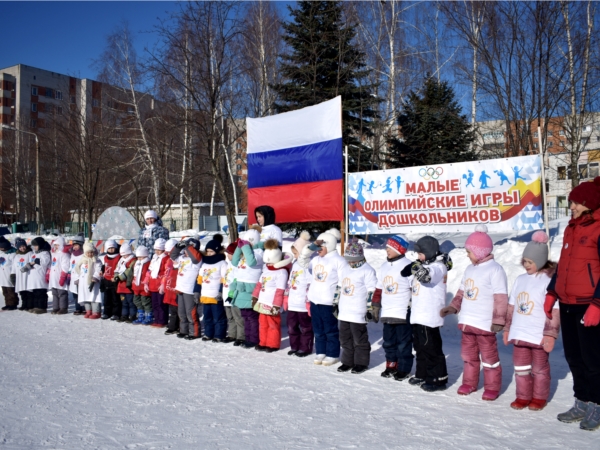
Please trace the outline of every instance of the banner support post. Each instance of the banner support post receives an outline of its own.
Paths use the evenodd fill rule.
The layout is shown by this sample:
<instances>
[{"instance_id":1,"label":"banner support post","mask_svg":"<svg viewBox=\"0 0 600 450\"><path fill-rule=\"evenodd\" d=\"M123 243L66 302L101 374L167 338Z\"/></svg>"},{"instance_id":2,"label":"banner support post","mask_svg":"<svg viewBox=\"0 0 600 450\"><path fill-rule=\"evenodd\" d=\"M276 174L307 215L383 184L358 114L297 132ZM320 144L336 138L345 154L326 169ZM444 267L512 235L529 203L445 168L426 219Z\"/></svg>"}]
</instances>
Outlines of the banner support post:
<instances>
[{"instance_id":1,"label":"banner support post","mask_svg":"<svg viewBox=\"0 0 600 450\"><path fill-rule=\"evenodd\" d=\"M538 143L540 151L541 163L541 173L542 195L542 201L544 220L546 234L548 235L548 249L550 250L550 238L548 219L547 209L546 202L546 193L545 168L544 153L542 145L542 140L540 122L538 118L538 125L537 129L538 133Z\"/></svg>"},{"instance_id":2,"label":"banner support post","mask_svg":"<svg viewBox=\"0 0 600 450\"><path fill-rule=\"evenodd\" d=\"M347 245L349 239L348 235L349 231L348 224L349 226L348 219L349 221L348 212L348 147L346 144L344 153L345 159L345 176L344 207L344 229L343 234L346 236L344 241Z\"/></svg>"}]
</instances>

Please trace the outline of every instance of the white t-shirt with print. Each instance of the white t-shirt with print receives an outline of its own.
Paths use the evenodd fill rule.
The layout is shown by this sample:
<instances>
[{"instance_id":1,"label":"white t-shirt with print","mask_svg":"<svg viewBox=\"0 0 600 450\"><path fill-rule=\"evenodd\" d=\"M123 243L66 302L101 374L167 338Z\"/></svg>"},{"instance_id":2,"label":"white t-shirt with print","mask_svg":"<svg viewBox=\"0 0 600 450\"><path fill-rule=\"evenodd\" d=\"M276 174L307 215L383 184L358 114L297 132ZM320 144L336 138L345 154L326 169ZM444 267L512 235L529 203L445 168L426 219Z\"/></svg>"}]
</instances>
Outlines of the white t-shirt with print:
<instances>
[{"instance_id":1,"label":"white t-shirt with print","mask_svg":"<svg viewBox=\"0 0 600 450\"><path fill-rule=\"evenodd\" d=\"M406 266L412 263L408 258L404 257L392 262L387 261L379 268L377 288L381 290L381 307L380 318L389 318L406 319L407 312L411 301L412 292L411 288L413 277L402 277L400 273Z\"/></svg>"},{"instance_id":2,"label":"white t-shirt with print","mask_svg":"<svg viewBox=\"0 0 600 450\"><path fill-rule=\"evenodd\" d=\"M261 288L259 293L258 302L264 305L273 306L273 305L277 289L284 291L287 285L288 277L288 273L285 268L273 270L270 269L265 265L260 278Z\"/></svg>"},{"instance_id":3,"label":"white t-shirt with print","mask_svg":"<svg viewBox=\"0 0 600 450\"><path fill-rule=\"evenodd\" d=\"M348 265L344 258L336 251L328 253L323 257L317 256L310 261L309 265L311 276L310 287L308 293L308 297L311 302L315 304L328 305L332 305L336 287L340 282L340 271Z\"/></svg>"},{"instance_id":4,"label":"white t-shirt with print","mask_svg":"<svg viewBox=\"0 0 600 450\"><path fill-rule=\"evenodd\" d=\"M276 239L281 247L282 243L282 232L280 228L274 224L263 226L260 234L260 240L265 241L269 239Z\"/></svg>"},{"instance_id":5,"label":"white t-shirt with print","mask_svg":"<svg viewBox=\"0 0 600 450\"><path fill-rule=\"evenodd\" d=\"M307 312L306 305L308 288L311 282L311 275L308 268L303 268L297 260L293 265L290 273L287 285L288 297L288 310L298 312Z\"/></svg>"},{"instance_id":6,"label":"white t-shirt with print","mask_svg":"<svg viewBox=\"0 0 600 450\"><path fill-rule=\"evenodd\" d=\"M436 261L430 264L423 264L423 266L429 269L431 280L429 283L422 284L415 278L412 283L412 297L411 324L418 324L434 328L443 326L443 319L440 315L440 311L445 305L445 300L447 288L447 269L444 263L440 261Z\"/></svg>"},{"instance_id":7,"label":"white t-shirt with print","mask_svg":"<svg viewBox=\"0 0 600 450\"><path fill-rule=\"evenodd\" d=\"M209 264L203 263L199 269L198 282L201 282L202 287L201 292L201 296L204 297L216 298L221 291L221 285L225 278L227 271L227 262L223 260L213 264Z\"/></svg>"},{"instance_id":8,"label":"white t-shirt with print","mask_svg":"<svg viewBox=\"0 0 600 450\"><path fill-rule=\"evenodd\" d=\"M377 285L377 279L375 270L367 263L355 269L351 268L348 264L340 270L340 281L341 289L340 294L338 319L342 321L362 324L366 323L365 318L367 310L367 302L368 292L374 292Z\"/></svg>"},{"instance_id":9,"label":"white t-shirt with print","mask_svg":"<svg viewBox=\"0 0 600 450\"><path fill-rule=\"evenodd\" d=\"M178 271L175 290L182 293L193 295L198 275L202 261L195 264L192 261L189 257L184 255L185 256L179 256L172 266Z\"/></svg>"}]
</instances>

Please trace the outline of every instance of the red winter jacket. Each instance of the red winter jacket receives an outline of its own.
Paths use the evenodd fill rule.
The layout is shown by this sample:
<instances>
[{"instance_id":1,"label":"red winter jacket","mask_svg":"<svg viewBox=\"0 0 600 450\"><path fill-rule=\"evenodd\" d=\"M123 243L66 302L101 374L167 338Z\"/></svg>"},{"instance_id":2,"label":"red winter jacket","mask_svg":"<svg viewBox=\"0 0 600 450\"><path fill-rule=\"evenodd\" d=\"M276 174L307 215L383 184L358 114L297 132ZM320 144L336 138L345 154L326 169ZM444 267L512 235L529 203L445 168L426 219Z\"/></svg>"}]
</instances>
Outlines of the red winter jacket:
<instances>
[{"instance_id":1,"label":"red winter jacket","mask_svg":"<svg viewBox=\"0 0 600 450\"><path fill-rule=\"evenodd\" d=\"M585 214L576 219L570 221L564 233L563 244L557 269L548 288L548 292L556 294L560 302L567 304L588 304L593 302L600 306L600 209L590 214Z\"/></svg>"},{"instance_id":2,"label":"red winter jacket","mask_svg":"<svg viewBox=\"0 0 600 450\"><path fill-rule=\"evenodd\" d=\"M107 255L103 256L102 262L104 266L104 278L109 281L113 282L114 275L115 273L115 269L121 257L118 253L115 257L111 258Z\"/></svg>"},{"instance_id":3,"label":"red winter jacket","mask_svg":"<svg viewBox=\"0 0 600 450\"><path fill-rule=\"evenodd\" d=\"M146 279L149 285L150 292L159 292L159 288L163 281L166 271L166 265L170 259L169 255L166 255L162 258L157 278L152 278L150 270L147 271Z\"/></svg>"},{"instance_id":4,"label":"red winter jacket","mask_svg":"<svg viewBox=\"0 0 600 450\"><path fill-rule=\"evenodd\" d=\"M163 277L164 295L163 302L170 305L177 306L177 291L175 290L178 273L177 269L173 268L173 262L170 257L165 259L169 259L168 260L165 267L165 276Z\"/></svg>"},{"instance_id":5,"label":"red winter jacket","mask_svg":"<svg viewBox=\"0 0 600 450\"><path fill-rule=\"evenodd\" d=\"M147 297L150 297L150 291L146 290L145 284L146 276L150 262L151 261L147 261L142 267L141 271L140 282L141 283L137 284L135 279L135 275L133 276L132 281L132 289L135 295L139 295Z\"/></svg>"},{"instance_id":6,"label":"red winter jacket","mask_svg":"<svg viewBox=\"0 0 600 450\"><path fill-rule=\"evenodd\" d=\"M128 280L118 281L117 292L119 294L132 294L133 292L128 286ZM134 257L126 264L126 268L129 269L133 270L134 269L130 267L136 262L136 258ZM129 285L133 284L130 281Z\"/></svg>"}]
</instances>

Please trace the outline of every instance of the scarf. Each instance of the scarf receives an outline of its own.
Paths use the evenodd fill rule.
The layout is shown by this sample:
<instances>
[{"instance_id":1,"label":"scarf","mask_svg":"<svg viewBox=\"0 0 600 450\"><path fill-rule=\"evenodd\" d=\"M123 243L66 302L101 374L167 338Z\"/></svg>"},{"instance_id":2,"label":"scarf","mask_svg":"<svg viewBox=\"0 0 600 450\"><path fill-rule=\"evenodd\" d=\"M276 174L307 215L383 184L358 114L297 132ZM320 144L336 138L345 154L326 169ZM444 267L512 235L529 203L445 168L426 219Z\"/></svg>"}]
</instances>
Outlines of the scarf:
<instances>
[{"instance_id":1,"label":"scarf","mask_svg":"<svg viewBox=\"0 0 600 450\"><path fill-rule=\"evenodd\" d=\"M399 256L392 258L386 258L388 262L392 263L393 262L397 261L406 256L402 254L399 255Z\"/></svg>"},{"instance_id":2,"label":"scarf","mask_svg":"<svg viewBox=\"0 0 600 450\"><path fill-rule=\"evenodd\" d=\"M116 257L121 255L118 252L113 254L106 253L105 256L111 258L109 259L114 259Z\"/></svg>"},{"instance_id":3,"label":"scarf","mask_svg":"<svg viewBox=\"0 0 600 450\"><path fill-rule=\"evenodd\" d=\"M158 278L159 273L163 258L167 255L165 251L160 255L154 254L153 256L148 270L149 270L151 274L151 278L155 279Z\"/></svg>"},{"instance_id":4,"label":"scarf","mask_svg":"<svg viewBox=\"0 0 600 450\"><path fill-rule=\"evenodd\" d=\"M81 266L86 263L88 264L88 272L87 283L88 285L92 283L94 281L93 276L96 262L96 258L95 257L89 258L88 257L84 255L76 265L75 270L77 274L80 274L81 270Z\"/></svg>"},{"instance_id":5,"label":"scarf","mask_svg":"<svg viewBox=\"0 0 600 450\"><path fill-rule=\"evenodd\" d=\"M349 261L348 263L351 268L354 269L360 268L362 266L366 263L366 259L362 259L364 260L356 261Z\"/></svg>"},{"instance_id":6,"label":"scarf","mask_svg":"<svg viewBox=\"0 0 600 450\"><path fill-rule=\"evenodd\" d=\"M127 263L128 263L134 258L134 254L129 254L131 255L123 256L119 261L115 269L115 274L121 274L125 272L127 268Z\"/></svg>"},{"instance_id":7,"label":"scarf","mask_svg":"<svg viewBox=\"0 0 600 450\"><path fill-rule=\"evenodd\" d=\"M202 260L203 260L204 263L212 265L225 260L225 255L223 254L217 253L217 254L210 256L203 256Z\"/></svg>"},{"instance_id":8,"label":"scarf","mask_svg":"<svg viewBox=\"0 0 600 450\"><path fill-rule=\"evenodd\" d=\"M139 286L141 282L142 269L145 264L151 260L147 257L142 260L137 260L134 267L134 283Z\"/></svg>"}]
</instances>

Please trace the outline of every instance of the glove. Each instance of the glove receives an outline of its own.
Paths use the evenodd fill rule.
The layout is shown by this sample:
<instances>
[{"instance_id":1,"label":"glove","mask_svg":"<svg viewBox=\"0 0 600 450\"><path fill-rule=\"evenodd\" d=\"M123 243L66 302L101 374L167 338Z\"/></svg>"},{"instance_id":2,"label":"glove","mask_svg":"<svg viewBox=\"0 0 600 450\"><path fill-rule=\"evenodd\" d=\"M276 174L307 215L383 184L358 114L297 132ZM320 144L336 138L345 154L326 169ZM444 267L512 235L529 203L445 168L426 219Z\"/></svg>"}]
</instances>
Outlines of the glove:
<instances>
[{"instance_id":1,"label":"glove","mask_svg":"<svg viewBox=\"0 0 600 450\"><path fill-rule=\"evenodd\" d=\"M600 322L600 308L593 303L589 305L589 306L582 320L585 327L597 326Z\"/></svg>"},{"instance_id":2,"label":"glove","mask_svg":"<svg viewBox=\"0 0 600 450\"><path fill-rule=\"evenodd\" d=\"M35 264L40 265L40 260L39 258L35 258L34 261Z\"/></svg>"},{"instance_id":3,"label":"glove","mask_svg":"<svg viewBox=\"0 0 600 450\"><path fill-rule=\"evenodd\" d=\"M372 302L373 292L368 292L367 303L367 311L365 317L365 321L368 322L372 322L374 321L373 312L373 306Z\"/></svg>"},{"instance_id":4,"label":"glove","mask_svg":"<svg viewBox=\"0 0 600 450\"><path fill-rule=\"evenodd\" d=\"M423 266L420 262L413 262L410 266L410 273L421 283L425 284L431 282L431 277L428 269ZM406 277L410 275L403 275L409 265L402 270L401 275Z\"/></svg>"},{"instance_id":5,"label":"glove","mask_svg":"<svg viewBox=\"0 0 600 450\"><path fill-rule=\"evenodd\" d=\"M379 303L374 303L372 309L372 313L373 321L374 323L378 323L380 318L381 304Z\"/></svg>"},{"instance_id":6,"label":"glove","mask_svg":"<svg viewBox=\"0 0 600 450\"><path fill-rule=\"evenodd\" d=\"M117 274L115 274L113 278L113 282L119 282L120 280L119 275Z\"/></svg>"},{"instance_id":7,"label":"glove","mask_svg":"<svg viewBox=\"0 0 600 450\"><path fill-rule=\"evenodd\" d=\"M89 285L88 289L90 293L93 291L94 286L95 282L93 280Z\"/></svg>"},{"instance_id":8,"label":"glove","mask_svg":"<svg viewBox=\"0 0 600 450\"><path fill-rule=\"evenodd\" d=\"M453 266L453 262L448 253L444 253L440 256L442 256L442 261L445 265L448 271L452 270Z\"/></svg>"},{"instance_id":9,"label":"glove","mask_svg":"<svg viewBox=\"0 0 600 450\"><path fill-rule=\"evenodd\" d=\"M23 273L25 273L29 271L31 267L29 264L26 264L19 270Z\"/></svg>"},{"instance_id":10,"label":"glove","mask_svg":"<svg viewBox=\"0 0 600 450\"><path fill-rule=\"evenodd\" d=\"M448 306L443 308L440 310L440 315L441 317L445 317L448 315L453 314L457 314L457 309L452 306Z\"/></svg>"},{"instance_id":11,"label":"glove","mask_svg":"<svg viewBox=\"0 0 600 450\"><path fill-rule=\"evenodd\" d=\"M339 304L335 303L332 306L333 309L332 310L333 314L336 319L338 318L339 310Z\"/></svg>"},{"instance_id":12,"label":"glove","mask_svg":"<svg viewBox=\"0 0 600 450\"><path fill-rule=\"evenodd\" d=\"M311 306L309 301L308 300L305 304L305 306L307 310L309 317L311 317Z\"/></svg>"},{"instance_id":13,"label":"glove","mask_svg":"<svg viewBox=\"0 0 600 450\"><path fill-rule=\"evenodd\" d=\"M556 301L556 297L554 294L548 293L547 293L545 298L544 307L544 311L548 319L552 320L552 310L554 306Z\"/></svg>"},{"instance_id":14,"label":"glove","mask_svg":"<svg viewBox=\"0 0 600 450\"><path fill-rule=\"evenodd\" d=\"M496 333L497 333L503 330L504 329L504 325L492 324L491 328L491 332Z\"/></svg>"},{"instance_id":15,"label":"glove","mask_svg":"<svg viewBox=\"0 0 600 450\"><path fill-rule=\"evenodd\" d=\"M258 298L254 297L251 298L252 302L252 307L254 307L258 301Z\"/></svg>"},{"instance_id":16,"label":"glove","mask_svg":"<svg viewBox=\"0 0 600 450\"><path fill-rule=\"evenodd\" d=\"M402 269L401 274L402 277L408 277L412 275L413 274L412 272L413 266L418 265L421 263L415 262L412 263L407 265Z\"/></svg>"},{"instance_id":17,"label":"glove","mask_svg":"<svg viewBox=\"0 0 600 450\"><path fill-rule=\"evenodd\" d=\"M508 340L509 333L508 331L504 331L503 334L503 342L505 346L509 345L509 338ZM543 342L542 340L542 346L543 344L544 340Z\"/></svg>"},{"instance_id":18,"label":"glove","mask_svg":"<svg viewBox=\"0 0 600 450\"><path fill-rule=\"evenodd\" d=\"M175 246L176 248L181 249L185 249L187 247L187 243L183 241L179 241Z\"/></svg>"},{"instance_id":19,"label":"glove","mask_svg":"<svg viewBox=\"0 0 600 450\"><path fill-rule=\"evenodd\" d=\"M246 245L250 245L250 242L245 240L239 239L237 243L238 248L241 248Z\"/></svg>"},{"instance_id":20,"label":"glove","mask_svg":"<svg viewBox=\"0 0 600 450\"><path fill-rule=\"evenodd\" d=\"M10 280L14 287L15 284L16 286L16 274L10 274Z\"/></svg>"},{"instance_id":21,"label":"glove","mask_svg":"<svg viewBox=\"0 0 600 450\"><path fill-rule=\"evenodd\" d=\"M278 306L272 306L271 311L272 315L279 315L280 311L281 308Z\"/></svg>"},{"instance_id":22,"label":"glove","mask_svg":"<svg viewBox=\"0 0 600 450\"><path fill-rule=\"evenodd\" d=\"M78 286L79 284L79 280L77 280L74 282L75 286Z\"/></svg>"},{"instance_id":23,"label":"glove","mask_svg":"<svg viewBox=\"0 0 600 450\"><path fill-rule=\"evenodd\" d=\"M200 292L194 292L193 294L194 298L194 302L196 305L199 304L200 298Z\"/></svg>"},{"instance_id":24,"label":"glove","mask_svg":"<svg viewBox=\"0 0 600 450\"><path fill-rule=\"evenodd\" d=\"M544 350L548 353L549 353L553 350L555 343L556 339L554 337L550 336L543 336L543 338L541 344Z\"/></svg>"}]
</instances>

